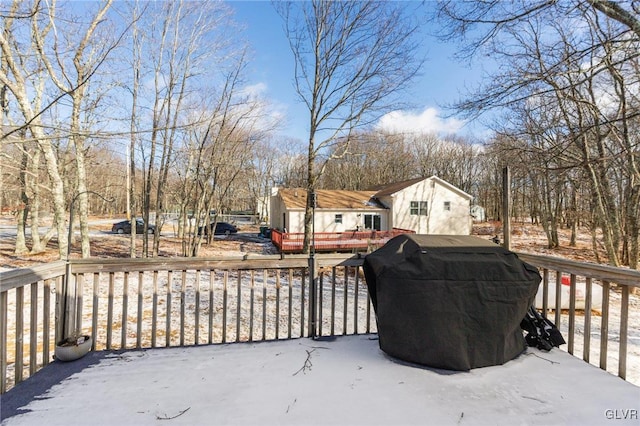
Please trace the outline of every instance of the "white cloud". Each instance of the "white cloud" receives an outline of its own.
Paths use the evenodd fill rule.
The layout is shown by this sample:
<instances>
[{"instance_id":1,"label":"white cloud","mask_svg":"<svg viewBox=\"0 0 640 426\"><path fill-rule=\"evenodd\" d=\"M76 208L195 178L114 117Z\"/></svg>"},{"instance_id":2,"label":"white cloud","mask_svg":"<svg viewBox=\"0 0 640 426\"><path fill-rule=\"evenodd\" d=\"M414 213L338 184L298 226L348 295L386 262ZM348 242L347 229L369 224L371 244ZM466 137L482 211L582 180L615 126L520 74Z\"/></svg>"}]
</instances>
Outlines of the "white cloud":
<instances>
[{"instance_id":1,"label":"white cloud","mask_svg":"<svg viewBox=\"0 0 640 426\"><path fill-rule=\"evenodd\" d=\"M236 107L237 111L245 116L245 126L249 126L254 132L270 132L283 124L286 114L286 109L284 106L266 98L269 91L268 84L261 82L255 84L244 86L238 94L242 97L247 97L246 101Z\"/></svg>"},{"instance_id":2,"label":"white cloud","mask_svg":"<svg viewBox=\"0 0 640 426\"><path fill-rule=\"evenodd\" d=\"M253 99L262 97L267 91L267 85L264 83L255 83L257 84L249 85L245 86L241 91L241 93Z\"/></svg>"},{"instance_id":3,"label":"white cloud","mask_svg":"<svg viewBox=\"0 0 640 426\"><path fill-rule=\"evenodd\" d=\"M428 107L421 112L416 113L407 111L394 111L382 116L376 125L377 129L389 132L398 133L431 133L448 134L455 133L461 130L465 123L464 121L454 118L444 118L439 115L440 111L436 108Z\"/></svg>"}]
</instances>

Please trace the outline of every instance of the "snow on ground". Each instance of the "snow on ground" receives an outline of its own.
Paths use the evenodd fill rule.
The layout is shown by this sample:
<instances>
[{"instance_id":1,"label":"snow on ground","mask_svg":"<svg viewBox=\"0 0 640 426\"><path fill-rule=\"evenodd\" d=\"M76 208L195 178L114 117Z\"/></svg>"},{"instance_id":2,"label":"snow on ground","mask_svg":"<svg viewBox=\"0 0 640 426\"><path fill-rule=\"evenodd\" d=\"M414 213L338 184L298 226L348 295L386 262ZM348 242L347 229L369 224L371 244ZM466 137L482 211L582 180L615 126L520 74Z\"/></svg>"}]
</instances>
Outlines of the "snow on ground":
<instances>
[{"instance_id":1,"label":"snow on ground","mask_svg":"<svg viewBox=\"0 0 640 426\"><path fill-rule=\"evenodd\" d=\"M157 425L161 423L176 425L230 424L239 425L397 425L425 424L444 425L601 425L615 419L615 424L637 424L640 411L640 389L559 350L544 353L534 349L503 365L458 372L425 368L394 360L380 351L377 341L370 336L344 336L332 341L302 339L272 342L131 351L112 355L89 354L93 364L72 375L30 401L19 414L3 420L2 426L41 425ZM43 381L57 370L55 363L38 373Z\"/></svg>"}]
</instances>

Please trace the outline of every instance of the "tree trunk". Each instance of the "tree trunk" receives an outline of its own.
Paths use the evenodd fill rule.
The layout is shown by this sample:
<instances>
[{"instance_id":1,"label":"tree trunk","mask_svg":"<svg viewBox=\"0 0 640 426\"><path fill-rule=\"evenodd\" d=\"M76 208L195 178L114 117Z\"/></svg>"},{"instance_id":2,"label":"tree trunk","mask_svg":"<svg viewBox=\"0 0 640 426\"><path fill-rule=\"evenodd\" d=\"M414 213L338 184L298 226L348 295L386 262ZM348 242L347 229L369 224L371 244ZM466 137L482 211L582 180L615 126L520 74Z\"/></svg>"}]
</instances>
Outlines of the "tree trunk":
<instances>
[{"instance_id":1,"label":"tree trunk","mask_svg":"<svg viewBox=\"0 0 640 426\"><path fill-rule=\"evenodd\" d=\"M35 254L43 252L46 246L41 239L39 234L40 218L41 200L39 176L40 161L41 151L36 147L33 154L32 161L30 185L31 191L31 228L32 244L31 253Z\"/></svg>"},{"instance_id":2,"label":"tree trunk","mask_svg":"<svg viewBox=\"0 0 640 426\"><path fill-rule=\"evenodd\" d=\"M57 157L51 144L47 138L36 130L38 142L42 149L45 159L47 171L51 184L51 193L53 204L53 211L54 221L57 231L59 257L62 259L66 258L68 244L67 229L65 225L65 209L64 188L62 180L59 173Z\"/></svg>"},{"instance_id":3,"label":"tree trunk","mask_svg":"<svg viewBox=\"0 0 640 426\"><path fill-rule=\"evenodd\" d=\"M17 231L14 253L19 255L28 252L25 233L26 223L28 212L28 206L29 202L26 189L27 181L28 154L25 147L22 152L23 152L19 177L20 189L21 197L20 195L21 206L16 213L17 225L16 231Z\"/></svg>"},{"instance_id":4,"label":"tree trunk","mask_svg":"<svg viewBox=\"0 0 640 426\"><path fill-rule=\"evenodd\" d=\"M315 148L314 139L310 137L307 162L307 174L308 176L306 189L307 197L305 209L304 228L303 253L308 254L310 251L313 230L314 210L313 200L315 197L315 193L317 180L315 172Z\"/></svg>"}]
</instances>

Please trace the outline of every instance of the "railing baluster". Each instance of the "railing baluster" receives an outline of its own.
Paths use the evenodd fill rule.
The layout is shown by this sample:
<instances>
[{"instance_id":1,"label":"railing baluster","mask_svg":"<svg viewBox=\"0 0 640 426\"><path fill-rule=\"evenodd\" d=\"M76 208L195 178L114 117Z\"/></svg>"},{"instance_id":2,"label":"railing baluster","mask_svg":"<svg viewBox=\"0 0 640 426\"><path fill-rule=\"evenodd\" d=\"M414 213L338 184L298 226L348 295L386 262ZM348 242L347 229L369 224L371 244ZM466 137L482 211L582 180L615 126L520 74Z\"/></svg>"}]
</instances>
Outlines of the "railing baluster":
<instances>
[{"instance_id":1,"label":"railing baluster","mask_svg":"<svg viewBox=\"0 0 640 426\"><path fill-rule=\"evenodd\" d=\"M214 306L214 294L215 274L215 270L209 269L209 305L208 328L208 344L213 344L213 330Z\"/></svg>"},{"instance_id":2,"label":"railing baluster","mask_svg":"<svg viewBox=\"0 0 640 426\"><path fill-rule=\"evenodd\" d=\"M275 280L276 280L276 296L275 319L275 339L279 339L280 317L280 291L281 287L280 278L280 271L276 270Z\"/></svg>"},{"instance_id":3,"label":"railing baluster","mask_svg":"<svg viewBox=\"0 0 640 426\"><path fill-rule=\"evenodd\" d=\"M96 272L93 275L93 283L92 306L92 324L91 328L92 338L92 350L96 350L97 344L98 329L99 307L99 286L100 274Z\"/></svg>"},{"instance_id":4,"label":"railing baluster","mask_svg":"<svg viewBox=\"0 0 640 426\"><path fill-rule=\"evenodd\" d=\"M591 322L592 296L592 278L587 276L585 286L585 293L584 330L583 353L583 361L590 362Z\"/></svg>"},{"instance_id":5,"label":"railing baluster","mask_svg":"<svg viewBox=\"0 0 640 426\"><path fill-rule=\"evenodd\" d=\"M137 300L138 304L137 315L136 348L140 349L142 346L142 327L144 307L143 302L143 291L144 293L143 280L144 276L142 270L138 274L138 281Z\"/></svg>"},{"instance_id":6,"label":"railing baluster","mask_svg":"<svg viewBox=\"0 0 640 426\"><path fill-rule=\"evenodd\" d=\"M8 340L8 291L2 291L0 294L0 364L0 394L4 394L7 390L7 370L8 364L7 360L8 352L7 346Z\"/></svg>"},{"instance_id":7,"label":"railing baluster","mask_svg":"<svg viewBox=\"0 0 640 426\"><path fill-rule=\"evenodd\" d=\"M194 331L194 345L200 345L199 339L200 317L199 313L200 311L200 287L201 271L196 269L195 286L195 309L194 316L195 314L194 322L195 320L194 326L195 330Z\"/></svg>"},{"instance_id":8,"label":"railing baluster","mask_svg":"<svg viewBox=\"0 0 640 426\"><path fill-rule=\"evenodd\" d=\"M43 361L43 366L49 364L50 348L50 323L51 309L50 300L51 284L51 280L45 280L43 290ZM0 338L0 341L4 342L5 340ZM95 343L95 337L94 339L94 345Z\"/></svg>"},{"instance_id":9,"label":"railing baluster","mask_svg":"<svg viewBox=\"0 0 640 426\"><path fill-rule=\"evenodd\" d=\"M54 345L58 345L56 344L65 337L63 337L64 330L62 330L62 321L60 321L64 314L62 306L63 296L63 290L64 276L59 276L56 283L55 294L55 305L54 309L55 313L54 315L56 319L57 323L55 324Z\"/></svg>"},{"instance_id":10,"label":"railing baluster","mask_svg":"<svg viewBox=\"0 0 640 426\"><path fill-rule=\"evenodd\" d=\"M80 335L84 334L83 325L84 320L83 316L84 304L84 296L85 278L85 274L78 274L76 281L76 300L77 298L76 307L76 317L75 324L77 331Z\"/></svg>"},{"instance_id":11,"label":"railing baluster","mask_svg":"<svg viewBox=\"0 0 640 426\"><path fill-rule=\"evenodd\" d=\"M255 276L254 272L252 269L250 272L250 302L249 325L249 341L253 341L254 314L254 298Z\"/></svg>"},{"instance_id":12,"label":"railing baluster","mask_svg":"<svg viewBox=\"0 0 640 426\"><path fill-rule=\"evenodd\" d=\"M157 325L158 309L158 271L154 269L152 277L152 308L151 331L151 347L156 349L157 345L157 331L158 323ZM168 346L168 332L170 328L169 323L167 323L166 346ZM167 303L167 308L170 312L170 296L168 296ZM168 274L170 277L171 272L168 270Z\"/></svg>"},{"instance_id":13,"label":"railing baluster","mask_svg":"<svg viewBox=\"0 0 640 426\"><path fill-rule=\"evenodd\" d=\"M242 298L241 285L241 275L242 271L238 270L237 273L237 280L236 285L237 289L236 310L236 337L235 341L238 342L240 341L240 337L241 315L241 302Z\"/></svg>"},{"instance_id":14,"label":"railing baluster","mask_svg":"<svg viewBox=\"0 0 640 426\"><path fill-rule=\"evenodd\" d=\"M227 311L228 289L228 270L225 270L223 274L223 307L222 330L222 343L226 343L227 325Z\"/></svg>"},{"instance_id":15,"label":"railing baluster","mask_svg":"<svg viewBox=\"0 0 640 426\"><path fill-rule=\"evenodd\" d=\"M354 296L354 334L358 334L358 309L359 277L359 268L357 265L355 268L354 266L355 273Z\"/></svg>"},{"instance_id":16,"label":"railing baluster","mask_svg":"<svg viewBox=\"0 0 640 426\"><path fill-rule=\"evenodd\" d=\"M630 290L628 286L622 286L622 292L620 320L620 331L619 354L618 376L626 380L627 355L628 335L629 303Z\"/></svg>"},{"instance_id":17,"label":"railing baluster","mask_svg":"<svg viewBox=\"0 0 640 426\"><path fill-rule=\"evenodd\" d=\"M343 304L343 321L342 334L345 335L347 334L347 326L348 304L348 273L349 267L345 265L344 270L344 281Z\"/></svg>"},{"instance_id":18,"label":"railing baluster","mask_svg":"<svg viewBox=\"0 0 640 426\"><path fill-rule=\"evenodd\" d=\"M305 321L305 284L307 275L311 278L309 274L305 273L306 270L303 270L301 274L301 290L300 303L301 301L300 310L300 337L304 337Z\"/></svg>"},{"instance_id":19,"label":"railing baluster","mask_svg":"<svg viewBox=\"0 0 640 426\"><path fill-rule=\"evenodd\" d=\"M262 341L266 340L266 329L267 317L266 313L267 307L267 285L268 273L267 269L263 269L263 292L262 315Z\"/></svg>"},{"instance_id":20,"label":"railing baluster","mask_svg":"<svg viewBox=\"0 0 640 426\"><path fill-rule=\"evenodd\" d=\"M318 302L319 306L318 313L318 322L319 330L318 332L319 336L323 336L323 305L324 293L323 289L324 285L324 275L325 275L324 271L320 271L318 278L319 286L319 291Z\"/></svg>"},{"instance_id":21,"label":"railing baluster","mask_svg":"<svg viewBox=\"0 0 640 426\"><path fill-rule=\"evenodd\" d=\"M289 268L288 273L289 275L288 278L288 324L287 336L290 340L292 336L292 319L293 315L292 311L293 287L293 270Z\"/></svg>"},{"instance_id":22,"label":"railing baluster","mask_svg":"<svg viewBox=\"0 0 640 426\"><path fill-rule=\"evenodd\" d=\"M172 317L172 291L173 271L169 270L167 273L166 305L165 324L165 347L171 347ZM157 277L157 273L155 270L156 275L154 277L154 295L155 295L153 304L154 308L154 324L157 319L157 308L158 302L157 298L158 288ZM152 334L155 336L156 332Z\"/></svg>"},{"instance_id":23,"label":"railing baluster","mask_svg":"<svg viewBox=\"0 0 640 426\"><path fill-rule=\"evenodd\" d=\"M607 356L608 334L609 312L609 297L610 285L608 281L602 281L602 308L601 325L600 348L600 368L606 371L607 367Z\"/></svg>"},{"instance_id":24,"label":"railing baluster","mask_svg":"<svg viewBox=\"0 0 640 426\"><path fill-rule=\"evenodd\" d=\"M29 370L29 376L32 376L37 370L38 363L37 360L38 323L38 282L30 284L30 297L31 301L30 306L30 340L29 345L30 349Z\"/></svg>"},{"instance_id":25,"label":"railing baluster","mask_svg":"<svg viewBox=\"0 0 640 426\"><path fill-rule=\"evenodd\" d=\"M576 297L576 275L571 273L570 278L569 318L568 333L568 352L573 355L574 351L575 329L575 319Z\"/></svg>"},{"instance_id":26,"label":"railing baluster","mask_svg":"<svg viewBox=\"0 0 640 426\"><path fill-rule=\"evenodd\" d=\"M562 271L556 271L555 295L555 325L560 329L561 319L561 309L562 303L561 299L562 287Z\"/></svg>"},{"instance_id":27,"label":"railing baluster","mask_svg":"<svg viewBox=\"0 0 640 426\"><path fill-rule=\"evenodd\" d=\"M549 307L548 299L549 297L549 271L546 267L543 270L543 282L542 305L542 314L544 318L547 318Z\"/></svg>"},{"instance_id":28,"label":"railing baluster","mask_svg":"<svg viewBox=\"0 0 640 426\"><path fill-rule=\"evenodd\" d=\"M121 349L125 349L127 346L127 339L128 317L128 305L129 279L129 272L125 270L123 280L123 290L122 313L122 317L121 340Z\"/></svg>"},{"instance_id":29,"label":"railing baluster","mask_svg":"<svg viewBox=\"0 0 640 426\"><path fill-rule=\"evenodd\" d=\"M336 268L334 265L332 268L332 274L331 305L331 318L330 335L333 336L335 335L335 319L336 305Z\"/></svg>"},{"instance_id":30,"label":"railing baluster","mask_svg":"<svg viewBox=\"0 0 640 426\"><path fill-rule=\"evenodd\" d=\"M114 272L110 272L109 275L108 300L107 323L107 332L106 349L111 351L112 347L112 340L113 320L114 298L114 288L115 284L114 279Z\"/></svg>"},{"instance_id":31,"label":"railing baluster","mask_svg":"<svg viewBox=\"0 0 640 426\"><path fill-rule=\"evenodd\" d=\"M366 302L366 333L370 333L371 331L370 325L371 313L371 301L368 289L367 287Z\"/></svg>"},{"instance_id":32,"label":"railing baluster","mask_svg":"<svg viewBox=\"0 0 640 426\"><path fill-rule=\"evenodd\" d=\"M15 346L15 383L17 384L23 380L23 343L24 321L24 287L16 288L16 323Z\"/></svg>"},{"instance_id":33,"label":"railing baluster","mask_svg":"<svg viewBox=\"0 0 640 426\"><path fill-rule=\"evenodd\" d=\"M186 303L186 270L181 270L181 280L180 303L180 312L179 345L184 347L185 341L185 337Z\"/></svg>"}]
</instances>

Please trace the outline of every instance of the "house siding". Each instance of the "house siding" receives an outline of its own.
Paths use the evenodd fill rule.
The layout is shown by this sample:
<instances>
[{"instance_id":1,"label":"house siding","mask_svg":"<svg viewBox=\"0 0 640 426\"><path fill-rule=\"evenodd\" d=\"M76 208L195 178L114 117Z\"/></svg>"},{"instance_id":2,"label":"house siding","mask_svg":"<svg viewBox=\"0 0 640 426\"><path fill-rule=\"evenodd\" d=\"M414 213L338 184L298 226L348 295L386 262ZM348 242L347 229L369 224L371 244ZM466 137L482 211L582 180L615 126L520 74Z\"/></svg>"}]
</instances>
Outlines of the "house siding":
<instances>
[{"instance_id":1,"label":"house siding","mask_svg":"<svg viewBox=\"0 0 640 426\"><path fill-rule=\"evenodd\" d=\"M364 230L364 214L375 214L380 215L381 221L381 230L389 230L387 211L383 210L375 212L370 210L362 211L352 211L348 212L336 210L315 210L315 232L339 232L354 231L359 227ZM292 210L284 214L286 217L286 226L287 232L294 233L304 233L304 211L298 210ZM335 214L342 214L342 223L335 223ZM282 223L278 223L277 229L284 229Z\"/></svg>"},{"instance_id":2,"label":"house siding","mask_svg":"<svg viewBox=\"0 0 640 426\"><path fill-rule=\"evenodd\" d=\"M304 217L305 215L303 210L294 210L289 212L288 218L288 222L286 226L287 232L294 233L300 232L304 232Z\"/></svg>"},{"instance_id":3,"label":"house siding","mask_svg":"<svg viewBox=\"0 0 640 426\"><path fill-rule=\"evenodd\" d=\"M391 196L385 197L382 201L387 205L393 205L392 214L392 226L396 228L410 229L419 234L438 234L469 235L471 231L470 202L471 197L465 194L454 191L433 178L430 178L419 182L397 192ZM410 209L411 201L427 201L427 215L412 215ZM444 202L449 202L450 210L445 210Z\"/></svg>"}]
</instances>

